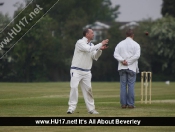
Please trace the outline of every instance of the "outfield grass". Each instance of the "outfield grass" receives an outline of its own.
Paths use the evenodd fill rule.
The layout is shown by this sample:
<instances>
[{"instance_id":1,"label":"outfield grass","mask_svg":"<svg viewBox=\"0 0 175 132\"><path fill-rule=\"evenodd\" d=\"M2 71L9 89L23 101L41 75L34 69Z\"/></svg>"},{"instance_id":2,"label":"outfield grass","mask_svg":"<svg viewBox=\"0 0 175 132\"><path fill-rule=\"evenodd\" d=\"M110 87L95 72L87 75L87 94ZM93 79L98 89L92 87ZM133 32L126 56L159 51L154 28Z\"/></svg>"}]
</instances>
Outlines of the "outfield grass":
<instances>
[{"instance_id":1,"label":"outfield grass","mask_svg":"<svg viewBox=\"0 0 175 132\"><path fill-rule=\"evenodd\" d=\"M79 100L78 104L77 109L73 115L67 115L66 113L68 106L67 104L70 90L69 86L69 82L60 82L56 83L0 83L0 117L31 117L35 116L40 117L87 117L175 117L175 83L171 83L170 85L167 85L163 82L152 82L152 104L140 104L140 83L136 83L135 92L135 101L136 109L121 109L119 101L119 83L115 82L110 83L106 82L92 82L93 92L95 100L96 110L101 113L98 115L92 115L88 114L85 105L81 90L79 87ZM171 132L175 131L175 127L117 127L92 127L88 126L84 127L78 126L70 127L31 127L27 126L23 127L20 127L0 127L0 131L5 132L31 132L35 131L40 132L46 131L59 132L66 131L70 132L74 131L79 132L99 132L103 131L106 132L116 131L123 132L146 132L150 131L155 132Z\"/></svg>"}]
</instances>

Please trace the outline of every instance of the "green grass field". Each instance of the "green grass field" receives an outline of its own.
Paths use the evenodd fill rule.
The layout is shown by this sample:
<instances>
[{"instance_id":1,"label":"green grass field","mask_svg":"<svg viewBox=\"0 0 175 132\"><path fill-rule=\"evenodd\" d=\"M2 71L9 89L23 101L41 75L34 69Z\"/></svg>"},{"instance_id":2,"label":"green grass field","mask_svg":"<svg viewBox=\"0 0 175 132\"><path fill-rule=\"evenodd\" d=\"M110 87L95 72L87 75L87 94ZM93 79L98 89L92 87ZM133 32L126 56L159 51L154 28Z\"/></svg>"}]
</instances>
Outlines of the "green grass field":
<instances>
[{"instance_id":1,"label":"green grass field","mask_svg":"<svg viewBox=\"0 0 175 132\"><path fill-rule=\"evenodd\" d=\"M97 115L92 115L88 114L85 105L81 90L79 87L79 100L77 108L74 114L68 116L66 113L68 107L68 103L67 105L70 90L69 86L69 82L60 82L56 83L0 83L0 116L3 117L61 117L175 117L175 83L170 83L170 85L167 85L163 82L152 82L152 104L140 104L140 83L136 83L135 90L135 101L136 109L121 109L119 101L119 83L115 82L107 83L109 82L93 82L92 84L95 101L96 109L101 114ZM105 127L98 126L94 127L90 126L60 126L62 127L56 126L49 127L45 126L41 127L37 126L32 127L28 126L19 126L21 127L13 126L10 127L2 126L0 128L0 132L41 132L45 131L50 132L70 132L74 131L79 132L111 132L115 131L124 132L175 132L175 127L152 126L146 127L140 127L112 126L103 126Z\"/></svg>"}]
</instances>

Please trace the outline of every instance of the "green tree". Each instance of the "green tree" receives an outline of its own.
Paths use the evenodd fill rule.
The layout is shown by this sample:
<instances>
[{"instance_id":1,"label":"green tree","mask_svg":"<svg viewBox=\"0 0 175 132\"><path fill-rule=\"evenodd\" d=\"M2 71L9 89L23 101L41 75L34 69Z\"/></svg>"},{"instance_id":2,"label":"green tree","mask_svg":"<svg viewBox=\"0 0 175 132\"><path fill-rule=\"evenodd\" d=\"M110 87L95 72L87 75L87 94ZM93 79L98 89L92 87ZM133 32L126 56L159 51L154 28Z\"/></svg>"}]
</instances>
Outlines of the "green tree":
<instances>
[{"instance_id":1,"label":"green tree","mask_svg":"<svg viewBox=\"0 0 175 132\"><path fill-rule=\"evenodd\" d=\"M59 1L55 6L50 12L49 14L53 17L59 21L57 22L62 22L66 21L68 16L72 14L70 13L75 10L82 10L85 12L85 16L87 16L87 21L88 23L92 23L97 20L102 21L113 21L118 17L119 13L118 9L119 9L120 6L118 5L114 7L113 8L110 0L95 0L97 1L89 0L73 0L75 1L69 0L69 2L65 1ZM48 0L43 0L46 1Z\"/></svg>"},{"instance_id":2,"label":"green tree","mask_svg":"<svg viewBox=\"0 0 175 132\"><path fill-rule=\"evenodd\" d=\"M166 70L165 69L169 70L169 73L175 72L175 55L174 57L175 51L175 47L174 43L175 37L175 22L174 24L175 19L175 18L174 18L170 16L166 16L161 19L157 20L152 26L151 30L151 34L150 35L152 39L154 48L158 56L161 57L162 63L162 70Z\"/></svg>"},{"instance_id":3,"label":"green tree","mask_svg":"<svg viewBox=\"0 0 175 132\"><path fill-rule=\"evenodd\" d=\"M52 30L54 29L53 25L56 25L52 19L48 16L45 16L37 25L33 27L33 29L28 32L22 39L13 49L13 59L15 60L14 64L15 70L16 68L17 73L16 75L20 82L21 81L48 81L49 79L49 75L50 77L53 72L51 71L53 67L54 66L60 67L59 66L57 59L59 60L61 56L58 52L59 52L59 43L57 39L53 36L52 35ZM54 57L57 56L57 58ZM51 63L52 65L49 64Z\"/></svg>"},{"instance_id":4,"label":"green tree","mask_svg":"<svg viewBox=\"0 0 175 132\"><path fill-rule=\"evenodd\" d=\"M3 15L0 11L0 29L1 33L0 31L0 37L2 41L0 43L0 49L1 54L2 54L5 47L5 46L6 45L1 43L3 40L5 36L6 38L6 34L9 29L10 29L10 25L8 26L6 26L10 23L11 19L8 15L8 14Z\"/></svg>"},{"instance_id":5,"label":"green tree","mask_svg":"<svg viewBox=\"0 0 175 132\"><path fill-rule=\"evenodd\" d=\"M12 77L13 78L15 73L14 72L13 68L12 67L12 60L11 56L7 55L3 56L4 52L8 50L8 49L2 42L6 36L7 31L11 28L10 24L7 28L7 25L10 23L11 19L8 15L8 14L3 15L0 11L0 31L1 29L0 38L0 58L1 56L0 63L0 80L3 81L12 81ZM4 30L5 29L7 30Z\"/></svg>"},{"instance_id":6,"label":"green tree","mask_svg":"<svg viewBox=\"0 0 175 132\"><path fill-rule=\"evenodd\" d=\"M175 7L174 9L175 5L175 1L173 0L163 0L163 2L161 12L163 16L170 15L174 17L175 17Z\"/></svg>"}]
</instances>

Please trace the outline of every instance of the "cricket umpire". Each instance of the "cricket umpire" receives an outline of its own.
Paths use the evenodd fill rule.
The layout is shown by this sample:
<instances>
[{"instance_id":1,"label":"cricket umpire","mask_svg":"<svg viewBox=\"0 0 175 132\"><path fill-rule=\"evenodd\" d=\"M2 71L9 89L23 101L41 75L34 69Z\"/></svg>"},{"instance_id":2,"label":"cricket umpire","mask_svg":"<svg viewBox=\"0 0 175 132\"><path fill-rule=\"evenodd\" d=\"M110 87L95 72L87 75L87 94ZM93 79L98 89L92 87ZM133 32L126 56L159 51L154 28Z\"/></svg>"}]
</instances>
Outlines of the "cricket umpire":
<instances>
[{"instance_id":1,"label":"cricket umpire","mask_svg":"<svg viewBox=\"0 0 175 132\"><path fill-rule=\"evenodd\" d=\"M134 33L132 29L128 29L126 32L126 39L121 41L116 47L114 53L114 57L118 62L118 70L120 77L120 99L121 107L124 108L135 108L135 95L134 90L136 79L136 75L139 71L138 66L138 60L140 56L140 46L137 42L133 40L134 38Z\"/></svg>"},{"instance_id":2,"label":"cricket umpire","mask_svg":"<svg viewBox=\"0 0 175 132\"><path fill-rule=\"evenodd\" d=\"M85 29L83 32L83 38L77 41L75 45L75 48L71 66L70 71L71 80L70 83L70 94L68 103L69 107L67 111L67 114L72 114L75 110L77 106L78 100L78 85L80 84L81 89L83 94L85 103L88 111L91 114L99 114L95 109L94 100L92 92L91 81L92 74L91 73L91 69L93 61L94 60L96 60L96 62L101 55L103 50L108 48L107 43L108 45L108 39L104 40L100 43L95 45L91 43L91 40L93 40L94 34L92 29Z\"/></svg>"}]
</instances>

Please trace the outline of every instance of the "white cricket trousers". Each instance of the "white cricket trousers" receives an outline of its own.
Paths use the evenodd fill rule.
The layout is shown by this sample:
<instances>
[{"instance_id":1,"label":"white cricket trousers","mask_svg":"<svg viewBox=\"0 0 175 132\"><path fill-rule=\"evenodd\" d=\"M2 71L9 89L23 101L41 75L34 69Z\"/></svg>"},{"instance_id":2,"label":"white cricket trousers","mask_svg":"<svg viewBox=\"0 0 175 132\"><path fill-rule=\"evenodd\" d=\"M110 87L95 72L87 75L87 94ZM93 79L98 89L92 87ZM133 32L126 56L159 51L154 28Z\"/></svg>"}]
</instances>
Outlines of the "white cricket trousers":
<instances>
[{"instance_id":1,"label":"white cricket trousers","mask_svg":"<svg viewBox=\"0 0 175 132\"><path fill-rule=\"evenodd\" d=\"M88 72L82 71L71 69L70 72L71 77L70 88L71 88L70 90L70 94L68 103L69 107L68 109L70 109L74 111L76 108L78 101L78 85L80 84L81 89L84 97L84 99L88 112L93 110L95 109L94 100L92 92L91 81L92 75L90 71Z\"/></svg>"}]
</instances>

